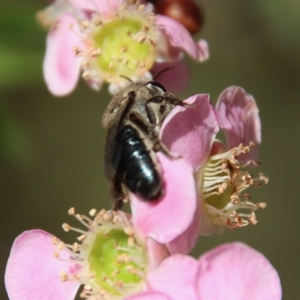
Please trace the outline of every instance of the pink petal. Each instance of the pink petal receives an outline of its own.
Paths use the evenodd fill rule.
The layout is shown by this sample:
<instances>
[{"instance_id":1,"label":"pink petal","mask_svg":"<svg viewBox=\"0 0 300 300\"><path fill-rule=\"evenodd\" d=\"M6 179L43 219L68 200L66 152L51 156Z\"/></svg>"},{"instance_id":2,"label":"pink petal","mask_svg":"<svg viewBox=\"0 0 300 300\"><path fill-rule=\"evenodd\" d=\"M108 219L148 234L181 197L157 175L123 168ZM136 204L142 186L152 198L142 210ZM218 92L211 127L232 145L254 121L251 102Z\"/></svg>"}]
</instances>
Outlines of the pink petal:
<instances>
[{"instance_id":1,"label":"pink petal","mask_svg":"<svg viewBox=\"0 0 300 300\"><path fill-rule=\"evenodd\" d=\"M229 149L236 147L241 143L248 145L252 140L257 146L251 149L250 153L243 157L243 161L246 161L250 159L257 159L258 150L261 139L261 125L259 115L259 111L253 96L245 92L245 90L239 87L234 86L228 88L222 92L216 105L216 111L220 127L225 131Z\"/></svg>"},{"instance_id":2,"label":"pink petal","mask_svg":"<svg viewBox=\"0 0 300 300\"><path fill-rule=\"evenodd\" d=\"M91 11L98 9L97 8L95 4L95 1L93 0L69 0L70 3L74 6L80 9L88 10L92 10Z\"/></svg>"},{"instance_id":3,"label":"pink petal","mask_svg":"<svg viewBox=\"0 0 300 300\"><path fill-rule=\"evenodd\" d=\"M189 227L193 220L197 205L197 197L194 180L191 167L182 159L169 159L159 152L157 155L161 165L165 182L165 196L160 200L153 202L147 202L139 199L136 195L130 194L133 223L138 232L144 237L150 237L162 244L168 243L177 237Z\"/></svg>"},{"instance_id":4,"label":"pink petal","mask_svg":"<svg viewBox=\"0 0 300 300\"><path fill-rule=\"evenodd\" d=\"M69 0L72 4L80 9L88 10L96 12L101 13L109 14L115 12L113 11L125 1L123 0Z\"/></svg>"},{"instance_id":5,"label":"pink petal","mask_svg":"<svg viewBox=\"0 0 300 300\"><path fill-rule=\"evenodd\" d=\"M209 57L208 43L204 40L201 40L197 43L195 43L190 34L179 22L171 18L164 16L160 15L156 15L155 24L165 30L169 37L170 42L173 46L181 49L188 53L192 58L201 62L207 60Z\"/></svg>"},{"instance_id":6,"label":"pink petal","mask_svg":"<svg viewBox=\"0 0 300 300\"><path fill-rule=\"evenodd\" d=\"M188 228L183 233L173 240L167 244L167 246L171 254L181 253L182 254L186 254L190 253L197 243L199 238L200 230L198 229L201 229L200 224L202 213L202 202L198 198L197 203L198 205L192 222Z\"/></svg>"},{"instance_id":7,"label":"pink petal","mask_svg":"<svg viewBox=\"0 0 300 300\"><path fill-rule=\"evenodd\" d=\"M180 60L173 64L169 63L156 63L150 72L154 75L160 71L172 66L173 67L169 69L155 77L155 81L159 82L165 87L168 92L177 93L183 91L187 87L191 77L191 71L189 67L185 61Z\"/></svg>"},{"instance_id":8,"label":"pink petal","mask_svg":"<svg viewBox=\"0 0 300 300\"><path fill-rule=\"evenodd\" d=\"M183 101L193 106L187 108L178 106L174 108L164 121L160 134L162 140L171 151L181 156L192 166L195 172L204 163L209 156L213 141L218 130L218 123L213 109L209 102L209 96L206 94L198 94Z\"/></svg>"},{"instance_id":9,"label":"pink petal","mask_svg":"<svg viewBox=\"0 0 300 300\"><path fill-rule=\"evenodd\" d=\"M281 289L279 276L276 271L267 259L262 254L250 247L242 243L233 243L220 246L200 257L199 261L200 265L199 272L198 291L200 296L199 300L206 300L210 299L217 300L231 299L240 300L250 299L261 300L281 300Z\"/></svg>"},{"instance_id":10,"label":"pink petal","mask_svg":"<svg viewBox=\"0 0 300 300\"><path fill-rule=\"evenodd\" d=\"M167 247L163 244L157 243L154 239L150 238L146 238L146 242L145 242L147 250L148 260L148 268L150 271L155 269L159 266L161 262L169 256L170 256L170 252L169 252Z\"/></svg>"},{"instance_id":11,"label":"pink petal","mask_svg":"<svg viewBox=\"0 0 300 300\"><path fill-rule=\"evenodd\" d=\"M172 300L172 299L168 297L163 294L156 292L142 292L144 293L139 293L135 295L124 299L125 300Z\"/></svg>"},{"instance_id":12,"label":"pink petal","mask_svg":"<svg viewBox=\"0 0 300 300\"><path fill-rule=\"evenodd\" d=\"M159 30L158 33L158 41L159 41L156 46L156 52L157 50L156 57L156 62L158 63L167 62L172 63L177 61L183 58L184 55L181 49L177 47L175 47L171 44L170 39L168 33L164 30Z\"/></svg>"},{"instance_id":13,"label":"pink petal","mask_svg":"<svg viewBox=\"0 0 300 300\"><path fill-rule=\"evenodd\" d=\"M79 29L76 23L76 19L72 16L68 14L65 14L60 16L48 34L46 44L46 52L43 65L44 77L49 90L56 96L63 96L69 94L76 86L79 76L81 58L77 57L73 50L75 46L82 50L82 46L83 44L82 39L79 35ZM70 24L73 24L73 29L69 28Z\"/></svg>"},{"instance_id":14,"label":"pink petal","mask_svg":"<svg viewBox=\"0 0 300 300\"><path fill-rule=\"evenodd\" d=\"M215 139L212 146L211 150L210 155L213 155L226 152L227 150L227 148L225 144L219 140L217 139Z\"/></svg>"},{"instance_id":15,"label":"pink petal","mask_svg":"<svg viewBox=\"0 0 300 300\"><path fill-rule=\"evenodd\" d=\"M185 299L192 300L198 300L197 289L197 279L199 264L197 260L191 257L177 254L170 257L163 261L159 267L159 268L149 273L147 277L147 281L148 285L147 290L153 291L160 292L169 297L173 300L181 300Z\"/></svg>"},{"instance_id":16,"label":"pink petal","mask_svg":"<svg viewBox=\"0 0 300 300\"><path fill-rule=\"evenodd\" d=\"M24 232L16 238L12 247L9 259L7 264L5 276L5 284L10 300L52 300L54 299L73 300L80 285L77 281L70 281L62 282L59 276L60 271L65 271L72 274L72 269L76 269L76 265L68 260L70 256L67 251L60 251L60 258L65 260L58 260L54 256L55 247L51 241L52 237L51 235L41 230L33 230Z\"/></svg>"}]
</instances>

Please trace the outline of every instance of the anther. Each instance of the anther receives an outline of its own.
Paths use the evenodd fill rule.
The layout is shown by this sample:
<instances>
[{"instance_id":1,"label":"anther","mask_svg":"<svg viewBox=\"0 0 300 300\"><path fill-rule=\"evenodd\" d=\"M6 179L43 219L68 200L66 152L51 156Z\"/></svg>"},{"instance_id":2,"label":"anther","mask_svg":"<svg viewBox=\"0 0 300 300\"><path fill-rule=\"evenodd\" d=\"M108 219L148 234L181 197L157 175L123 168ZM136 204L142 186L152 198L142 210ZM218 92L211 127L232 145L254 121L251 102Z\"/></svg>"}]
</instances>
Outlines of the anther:
<instances>
[{"instance_id":1,"label":"anther","mask_svg":"<svg viewBox=\"0 0 300 300\"><path fill-rule=\"evenodd\" d=\"M83 29L88 28L90 24L88 20L83 20L82 22L81 20L81 25Z\"/></svg>"},{"instance_id":2,"label":"anther","mask_svg":"<svg viewBox=\"0 0 300 300\"><path fill-rule=\"evenodd\" d=\"M90 79L90 75L91 75L90 71L85 71L82 73L82 77L87 80L89 77Z\"/></svg>"},{"instance_id":3,"label":"anther","mask_svg":"<svg viewBox=\"0 0 300 300\"><path fill-rule=\"evenodd\" d=\"M81 64L83 68L87 68L89 66L89 62L86 60L84 60L84 62L83 60Z\"/></svg>"},{"instance_id":4,"label":"anther","mask_svg":"<svg viewBox=\"0 0 300 300\"><path fill-rule=\"evenodd\" d=\"M99 215L103 215L107 212L106 211L105 209L101 209L99 213Z\"/></svg>"},{"instance_id":5,"label":"anther","mask_svg":"<svg viewBox=\"0 0 300 300\"><path fill-rule=\"evenodd\" d=\"M118 273L119 275L119 270L117 269L115 270L111 273L112 278L113 277L115 277Z\"/></svg>"},{"instance_id":6,"label":"anther","mask_svg":"<svg viewBox=\"0 0 300 300\"><path fill-rule=\"evenodd\" d=\"M112 222L115 224L119 221L119 218L116 214L113 218Z\"/></svg>"},{"instance_id":7,"label":"anther","mask_svg":"<svg viewBox=\"0 0 300 300\"><path fill-rule=\"evenodd\" d=\"M244 194L244 199L247 201L251 200L251 195L247 194Z\"/></svg>"},{"instance_id":8,"label":"anther","mask_svg":"<svg viewBox=\"0 0 300 300\"><path fill-rule=\"evenodd\" d=\"M129 237L127 241L127 243L129 247L133 247L135 245L135 241L133 237Z\"/></svg>"},{"instance_id":9,"label":"anther","mask_svg":"<svg viewBox=\"0 0 300 300\"><path fill-rule=\"evenodd\" d=\"M54 257L57 259L61 258L60 257L60 252L58 251L54 251Z\"/></svg>"},{"instance_id":10,"label":"anther","mask_svg":"<svg viewBox=\"0 0 300 300\"><path fill-rule=\"evenodd\" d=\"M59 277L60 277L62 282L64 282L68 280L68 276L66 272L64 271L60 271L59 273Z\"/></svg>"},{"instance_id":11,"label":"anther","mask_svg":"<svg viewBox=\"0 0 300 300\"><path fill-rule=\"evenodd\" d=\"M127 51L128 47L126 46L124 46L122 47L120 53L121 51L121 54Z\"/></svg>"},{"instance_id":12,"label":"anther","mask_svg":"<svg viewBox=\"0 0 300 300\"><path fill-rule=\"evenodd\" d=\"M76 241L74 244L73 242L72 249L73 252L78 252L79 250L79 245Z\"/></svg>"},{"instance_id":13,"label":"anther","mask_svg":"<svg viewBox=\"0 0 300 300\"><path fill-rule=\"evenodd\" d=\"M68 210L68 214L70 215L74 215L75 213L75 209L76 208L72 207Z\"/></svg>"},{"instance_id":14,"label":"anther","mask_svg":"<svg viewBox=\"0 0 300 300\"><path fill-rule=\"evenodd\" d=\"M77 240L81 242L86 238L86 234L82 234L81 236L77 237Z\"/></svg>"},{"instance_id":15,"label":"anther","mask_svg":"<svg viewBox=\"0 0 300 300\"><path fill-rule=\"evenodd\" d=\"M263 202L259 203L256 204L256 205L258 209L265 209L267 206L267 204Z\"/></svg>"},{"instance_id":16,"label":"anther","mask_svg":"<svg viewBox=\"0 0 300 300\"><path fill-rule=\"evenodd\" d=\"M102 52L101 48L96 48L98 49L94 49L90 51L89 55L93 58L100 56Z\"/></svg>"},{"instance_id":17,"label":"anther","mask_svg":"<svg viewBox=\"0 0 300 300\"><path fill-rule=\"evenodd\" d=\"M135 268L131 265L130 265L126 267L126 270L129 272L127 273L133 274L137 274L137 269Z\"/></svg>"},{"instance_id":18,"label":"anther","mask_svg":"<svg viewBox=\"0 0 300 300\"><path fill-rule=\"evenodd\" d=\"M77 47L73 47L73 49L72 49L76 56L81 56L82 55L82 51L78 49L80 48Z\"/></svg>"},{"instance_id":19,"label":"anther","mask_svg":"<svg viewBox=\"0 0 300 300\"><path fill-rule=\"evenodd\" d=\"M66 223L63 223L62 226L63 230L66 232L70 231L71 227Z\"/></svg>"},{"instance_id":20,"label":"anther","mask_svg":"<svg viewBox=\"0 0 300 300\"><path fill-rule=\"evenodd\" d=\"M114 67L114 65L112 61L109 63L109 69L115 68Z\"/></svg>"},{"instance_id":21,"label":"anther","mask_svg":"<svg viewBox=\"0 0 300 300\"><path fill-rule=\"evenodd\" d=\"M89 215L93 217L95 217L95 216L97 212L97 210L96 209L92 209L89 211Z\"/></svg>"},{"instance_id":22,"label":"anther","mask_svg":"<svg viewBox=\"0 0 300 300\"><path fill-rule=\"evenodd\" d=\"M145 9L145 5L144 4L140 4L142 5L139 5L138 10L141 11Z\"/></svg>"},{"instance_id":23,"label":"anther","mask_svg":"<svg viewBox=\"0 0 300 300\"><path fill-rule=\"evenodd\" d=\"M55 245L56 245L61 241L59 240L55 237L53 236L51 240L51 242Z\"/></svg>"},{"instance_id":24,"label":"anther","mask_svg":"<svg viewBox=\"0 0 300 300\"><path fill-rule=\"evenodd\" d=\"M84 284L84 289L89 291L92 290L92 286L88 284L86 284L85 286Z\"/></svg>"},{"instance_id":25,"label":"anther","mask_svg":"<svg viewBox=\"0 0 300 300\"><path fill-rule=\"evenodd\" d=\"M133 236L134 235L134 231L132 227L125 227L124 229L124 233L130 236Z\"/></svg>"},{"instance_id":26,"label":"anther","mask_svg":"<svg viewBox=\"0 0 300 300\"><path fill-rule=\"evenodd\" d=\"M59 242L61 243L57 244L57 246L56 246L59 251L60 251L65 248L65 244L63 242Z\"/></svg>"},{"instance_id":27,"label":"anther","mask_svg":"<svg viewBox=\"0 0 300 300\"><path fill-rule=\"evenodd\" d=\"M76 214L76 218L79 220L83 220L84 218L84 216L80 214Z\"/></svg>"},{"instance_id":28,"label":"anther","mask_svg":"<svg viewBox=\"0 0 300 300\"><path fill-rule=\"evenodd\" d=\"M218 192L221 194L225 192L223 191L225 191L227 187L227 183L225 182L224 181L220 187L219 186Z\"/></svg>"},{"instance_id":29,"label":"anther","mask_svg":"<svg viewBox=\"0 0 300 300\"><path fill-rule=\"evenodd\" d=\"M242 152L245 154L250 152L250 150L249 146L248 146L244 147L244 148Z\"/></svg>"}]
</instances>

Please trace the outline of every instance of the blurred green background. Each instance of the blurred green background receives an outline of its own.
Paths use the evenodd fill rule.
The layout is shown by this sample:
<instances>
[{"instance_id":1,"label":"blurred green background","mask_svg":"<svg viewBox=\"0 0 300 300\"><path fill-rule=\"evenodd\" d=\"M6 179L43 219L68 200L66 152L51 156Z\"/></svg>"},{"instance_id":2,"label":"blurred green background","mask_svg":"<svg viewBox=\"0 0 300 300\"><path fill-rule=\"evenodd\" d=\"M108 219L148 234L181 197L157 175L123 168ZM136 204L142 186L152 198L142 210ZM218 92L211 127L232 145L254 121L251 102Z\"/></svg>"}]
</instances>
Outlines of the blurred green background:
<instances>
[{"instance_id":1,"label":"blurred green background","mask_svg":"<svg viewBox=\"0 0 300 300\"><path fill-rule=\"evenodd\" d=\"M1 209L0 268L3 274L13 239L23 231L39 227L64 239L69 239L60 227L63 222L77 223L67 215L67 210L73 205L80 213L88 213L90 208L110 207L107 201L107 182L103 175L103 151L106 131L101 127L101 116L110 98L105 88L99 93L92 91L82 81L73 95L61 99L55 98L48 92L43 80L42 69L46 33L35 21L35 13L46 6L49 2L33 0L1 0L0 11L0 202ZM244 0L202 0L206 14L206 25L200 36L210 42L211 58L206 64L198 65L189 61L193 74L188 90L179 96L183 98L196 93L211 93L213 103L223 89L231 85L241 85L257 99L262 119L263 141L259 157L262 164L262 169L270 178L270 183L259 190L250 190L255 201L267 201L267 210L257 212L259 224L231 232L227 230L222 235L202 238L193 254L197 256L221 243L240 240L265 254L278 271L282 281L284 300L298 299L300 292L300 234L300 197L298 192L299 182L299 153L300 91L299 87L300 73L300 0L273 0L266 1ZM0 299L7 299L4 287L1 282Z\"/></svg>"}]
</instances>

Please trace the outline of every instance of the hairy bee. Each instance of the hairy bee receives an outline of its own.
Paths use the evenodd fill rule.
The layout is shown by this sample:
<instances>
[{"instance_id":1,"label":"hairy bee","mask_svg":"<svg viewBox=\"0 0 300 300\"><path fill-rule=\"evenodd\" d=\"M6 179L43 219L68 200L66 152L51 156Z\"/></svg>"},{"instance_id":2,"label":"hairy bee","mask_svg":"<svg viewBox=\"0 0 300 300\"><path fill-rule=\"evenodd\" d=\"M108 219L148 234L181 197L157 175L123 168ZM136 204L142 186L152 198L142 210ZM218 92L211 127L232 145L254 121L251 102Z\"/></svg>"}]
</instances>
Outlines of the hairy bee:
<instances>
[{"instance_id":1,"label":"hairy bee","mask_svg":"<svg viewBox=\"0 0 300 300\"><path fill-rule=\"evenodd\" d=\"M164 185L159 164L156 157L155 152L160 151L172 158L172 156L167 148L159 139L158 135L162 122L172 109L177 105L183 105L183 102L170 93L168 93L162 85L154 81L150 81L145 83L133 83L128 87L124 89L112 98L103 116L102 121L103 126L108 129L105 151L105 174L111 181L110 191L114 210L121 209L124 199L126 199L126 192L123 185L125 185L130 191L139 196L146 201L152 201L160 199L164 194Z\"/></svg>"}]
</instances>

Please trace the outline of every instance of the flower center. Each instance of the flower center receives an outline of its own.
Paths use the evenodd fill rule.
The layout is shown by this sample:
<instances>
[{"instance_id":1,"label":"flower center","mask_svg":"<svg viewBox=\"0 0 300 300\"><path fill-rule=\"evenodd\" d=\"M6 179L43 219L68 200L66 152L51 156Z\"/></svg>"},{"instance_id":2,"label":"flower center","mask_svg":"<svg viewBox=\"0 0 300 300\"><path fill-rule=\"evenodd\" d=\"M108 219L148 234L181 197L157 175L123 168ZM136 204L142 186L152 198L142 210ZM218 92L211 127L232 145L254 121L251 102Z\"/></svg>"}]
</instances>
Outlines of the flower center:
<instances>
[{"instance_id":1,"label":"flower center","mask_svg":"<svg viewBox=\"0 0 300 300\"><path fill-rule=\"evenodd\" d=\"M104 299L122 299L126 296L138 291L142 288L142 283L146 270L146 257L144 248L140 245L126 216L123 212L112 212L103 210L97 213L93 209L90 214L94 216L94 220L82 215L76 214L73 208L68 211L72 215L89 229L86 232L76 228L71 227L66 224L62 224L65 231L73 230L82 234L77 238L81 243L76 243L69 245L54 241L57 245L58 250L66 249L70 252L72 264L77 265L72 272L61 271L60 276L63 281L72 280L76 280L85 286L80 294L80 298L97 300ZM59 257L59 251L56 255Z\"/></svg>"},{"instance_id":2,"label":"flower center","mask_svg":"<svg viewBox=\"0 0 300 300\"><path fill-rule=\"evenodd\" d=\"M96 33L94 36L94 44L96 49L101 49L101 54L96 59L98 65L103 72L107 81L114 81L114 79L120 80L120 75L131 77L134 76L138 76L146 70L150 69L154 61L155 53L154 45L148 39L148 29L143 25L141 21L134 19L129 19L125 20L115 20L102 26Z\"/></svg>"},{"instance_id":3,"label":"flower center","mask_svg":"<svg viewBox=\"0 0 300 300\"><path fill-rule=\"evenodd\" d=\"M240 195L244 190L251 186L259 187L263 183L268 184L268 179L264 174L260 173L258 177L254 177L244 168L250 164L259 165L258 163L252 160L243 165L238 161L237 157L241 154L249 152L254 143L251 142L249 146L241 145L226 152L210 156L204 168L201 169L196 176L198 177L204 203L204 207L214 224L226 226L231 229L237 228L251 224L257 224L256 217L254 211L260 208L266 208L266 203L252 203L249 194Z\"/></svg>"},{"instance_id":4,"label":"flower center","mask_svg":"<svg viewBox=\"0 0 300 300\"><path fill-rule=\"evenodd\" d=\"M151 68L155 60L156 52L157 31L154 25L154 15L145 5L141 5L138 0L134 3L126 0L125 4L119 7L108 15L93 14L90 20L85 20L81 22L81 34L86 37L87 50L74 49L76 55L83 56L83 61L82 66L84 70L83 77L87 80L99 76L108 82L113 83L117 83L122 80L121 76L125 76L134 79L140 78L143 75Z\"/></svg>"},{"instance_id":5,"label":"flower center","mask_svg":"<svg viewBox=\"0 0 300 300\"><path fill-rule=\"evenodd\" d=\"M98 284L104 289L112 293L112 294L121 295L120 289L124 288L124 285L129 284L134 284L140 282L144 269L142 266L143 257L141 257L140 249L133 248L128 245L128 236L121 230L113 229L104 235L99 233L95 240L93 247L89 256L90 267L92 272L95 274L95 278Z\"/></svg>"}]
</instances>

